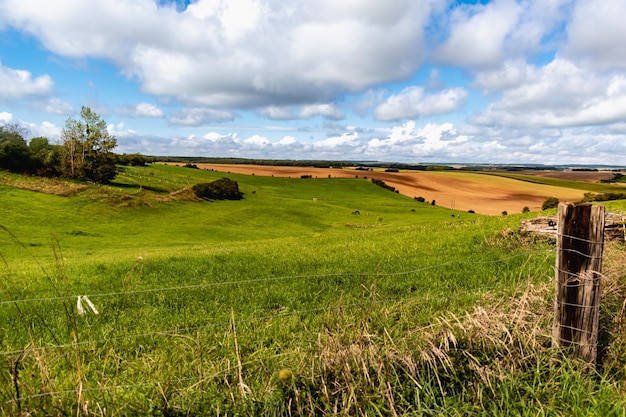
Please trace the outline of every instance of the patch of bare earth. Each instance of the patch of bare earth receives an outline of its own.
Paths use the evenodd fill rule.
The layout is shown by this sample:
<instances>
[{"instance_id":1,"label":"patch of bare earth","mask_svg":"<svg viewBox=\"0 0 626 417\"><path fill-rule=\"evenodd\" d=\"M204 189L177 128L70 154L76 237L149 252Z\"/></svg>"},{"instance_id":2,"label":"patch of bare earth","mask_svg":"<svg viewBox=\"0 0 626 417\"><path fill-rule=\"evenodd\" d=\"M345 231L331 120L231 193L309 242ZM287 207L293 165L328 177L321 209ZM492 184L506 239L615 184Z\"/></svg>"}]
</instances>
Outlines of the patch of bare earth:
<instances>
[{"instance_id":1,"label":"patch of bare earth","mask_svg":"<svg viewBox=\"0 0 626 417\"><path fill-rule=\"evenodd\" d=\"M526 207L533 211L539 211L546 198L555 197L564 202L579 201L584 195L584 191L530 183L499 177L460 172L435 172L413 171L407 172L361 171L353 169L250 165L211 164L197 164L199 168L223 172L252 175L272 176L298 178L304 175L309 175L313 178L377 178L394 187L403 195L411 198L422 197L429 202L435 201L436 205L463 211L474 210L477 214L498 215L505 211L509 213L519 213Z\"/></svg>"}]
</instances>

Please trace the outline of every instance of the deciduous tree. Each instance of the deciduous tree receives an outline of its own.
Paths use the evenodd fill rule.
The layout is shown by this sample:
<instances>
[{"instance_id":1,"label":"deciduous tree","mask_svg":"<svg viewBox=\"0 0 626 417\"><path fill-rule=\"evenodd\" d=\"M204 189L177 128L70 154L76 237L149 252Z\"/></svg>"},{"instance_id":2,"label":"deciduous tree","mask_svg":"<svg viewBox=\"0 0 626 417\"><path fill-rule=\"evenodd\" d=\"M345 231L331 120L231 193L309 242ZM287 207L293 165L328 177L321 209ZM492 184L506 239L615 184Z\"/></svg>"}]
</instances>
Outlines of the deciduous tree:
<instances>
[{"instance_id":1,"label":"deciduous tree","mask_svg":"<svg viewBox=\"0 0 626 417\"><path fill-rule=\"evenodd\" d=\"M29 170L30 166L30 153L26 142L24 138L25 130L16 124L0 125L0 168L15 172L25 172Z\"/></svg>"},{"instance_id":2,"label":"deciduous tree","mask_svg":"<svg viewBox=\"0 0 626 417\"><path fill-rule=\"evenodd\" d=\"M108 132L105 121L101 119L99 115L93 111L89 107L83 106L80 113L80 120L68 119L61 135L64 150L62 165L64 175L71 178L82 178L101 183L108 182L117 176L116 157L112 151L117 144L116 138Z\"/></svg>"}]
</instances>

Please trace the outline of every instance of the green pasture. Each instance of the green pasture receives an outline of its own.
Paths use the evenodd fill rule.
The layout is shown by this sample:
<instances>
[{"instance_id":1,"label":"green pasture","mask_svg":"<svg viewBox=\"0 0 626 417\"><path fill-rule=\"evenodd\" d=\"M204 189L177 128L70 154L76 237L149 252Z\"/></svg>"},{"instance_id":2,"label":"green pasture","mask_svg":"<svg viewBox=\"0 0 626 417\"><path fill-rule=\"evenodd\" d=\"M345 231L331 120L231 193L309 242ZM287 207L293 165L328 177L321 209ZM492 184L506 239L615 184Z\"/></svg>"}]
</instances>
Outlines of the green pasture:
<instances>
[{"instance_id":1,"label":"green pasture","mask_svg":"<svg viewBox=\"0 0 626 417\"><path fill-rule=\"evenodd\" d=\"M248 176L161 165L125 168L112 185L83 187L65 197L8 185L6 174L0 172L0 351L3 369L0 378L0 411L7 415L389 415L472 415L493 414L562 415L573 405L580 414L611 414L623 409L620 375L588 377L570 361L556 362L538 352L525 357L520 374L489 375L495 368L506 369L505 353L475 339L452 335L459 327L469 331L460 318L479 307L502 308L524 288L551 286L555 250L551 239L522 235L517 230L522 216L478 216L421 203L376 186L364 179L312 179ZM180 189L226 176L236 181L245 197L239 201L195 201L178 197ZM532 335L509 335L510 355ZM551 309L550 293L538 296L537 310ZM79 296L87 296L99 314L82 301L85 314L78 314ZM596 403L584 400L583 391L594 390Z\"/></svg>"}]
</instances>

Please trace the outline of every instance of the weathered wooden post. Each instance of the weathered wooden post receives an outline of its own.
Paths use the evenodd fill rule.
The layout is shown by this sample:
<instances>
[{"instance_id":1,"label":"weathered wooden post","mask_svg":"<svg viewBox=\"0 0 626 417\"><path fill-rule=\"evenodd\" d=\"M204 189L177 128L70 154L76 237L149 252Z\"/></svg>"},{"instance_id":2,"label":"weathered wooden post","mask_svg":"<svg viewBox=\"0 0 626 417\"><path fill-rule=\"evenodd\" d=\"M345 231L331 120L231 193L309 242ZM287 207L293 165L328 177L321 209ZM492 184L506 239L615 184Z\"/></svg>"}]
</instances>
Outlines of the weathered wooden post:
<instances>
[{"instance_id":1,"label":"weathered wooden post","mask_svg":"<svg viewBox=\"0 0 626 417\"><path fill-rule=\"evenodd\" d=\"M558 204L558 229L556 271L556 294L554 308L555 314L553 328L553 347L572 347L575 356L579 357L591 364L595 364L597 353L597 347L599 320L600 282L604 241L604 206Z\"/></svg>"}]
</instances>

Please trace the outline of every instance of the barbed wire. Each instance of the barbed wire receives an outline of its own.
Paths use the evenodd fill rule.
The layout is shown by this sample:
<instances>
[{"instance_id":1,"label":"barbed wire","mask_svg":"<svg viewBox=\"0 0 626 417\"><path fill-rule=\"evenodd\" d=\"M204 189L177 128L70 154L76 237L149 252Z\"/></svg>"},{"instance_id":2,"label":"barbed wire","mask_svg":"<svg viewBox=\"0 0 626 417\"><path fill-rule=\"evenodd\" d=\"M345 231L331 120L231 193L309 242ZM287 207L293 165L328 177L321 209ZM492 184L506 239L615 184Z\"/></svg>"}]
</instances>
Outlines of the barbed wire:
<instances>
[{"instance_id":1,"label":"barbed wire","mask_svg":"<svg viewBox=\"0 0 626 417\"><path fill-rule=\"evenodd\" d=\"M499 263L505 262L516 258L532 256L534 253L521 253L507 257L486 261L452 261L424 267L404 271L384 273L374 272L376 273L344 273L322 274L298 275L273 277L217 282L169 287L152 288L103 293L79 294L63 296L32 298L0 301L0 306L9 304L54 301L73 299L80 296L86 296L90 298L107 297L148 293L187 290L229 285L248 284L275 281L283 281L301 279L320 279L342 277L390 277L414 274L434 269L456 264L465 265L479 265ZM548 253L548 251L538 251L535 253Z\"/></svg>"},{"instance_id":2,"label":"barbed wire","mask_svg":"<svg viewBox=\"0 0 626 417\"><path fill-rule=\"evenodd\" d=\"M584 238L576 236L564 234L558 232L554 234L558 237L565 238L567 238L573 240L591 244L594 245L602 245L604 244L604 240L599 241L591 240Z\"/></svg>"},{"instance_id":3,"label":"barbed wire","mask_svg":"<svg viewBox=\"0 0 626 417\"><path fill-rule=\"evenodd\" d=\"M376 304L388 301L422 300L426 301L447 300L471 293L489 291L500 287L482 287L464 291L448 296L441 296L424 299L420 297L416 297L397 299L372 300L365 303L354 303L335 306L327 308L321 308L289 312L276 315L259 317L242 320L230 321L204 326L196 326L185 330L191 331L214 326L227 326L236 325L278 317L309 313L319 311L325 311ZM50 396L74 394L81 392L93 392L135 388L153 385L168 384L195 381L207 381L223 375L231 370L230 367L210 374L191 377L173 378L161 381L146 381L133 384L123 384L58 391L52 391L20 397L19 401ZM181 333L172 333L159 331L137 335L127 336L102 340L43 347L45 349L82 346L88 344L138 337L157 335L170 335L175 336ZM418 332L424 331L446 324L437 321L411 329ZM15 354L38 350L43 348L33 348L10 352L0 352L0 355ZM241 363L244 367L255 363L268 360L267 356ZM270 355L272 359L283 356L298 354L297 350ZM2 403L6 405L19 402L16 398Z\"/></svg>"},{"instance_id":4,"label":"barbed wire","mask_svg":"<svg viewBox=\"0 0 626 417\"><path fill-rule=\"evenodd\" d=\"M603 257L601 256L596 256L584 253L574 249L568 248L564 248L561 247L556 250L560 253L574 253L582 257L584 257L593 260L603 259Z\"/></svg>"},{"instance_id":5,"label":"barbed wire","mask_svg":"<svg viewBox=\"0 0 626 417\"><path fill-rule=\"evenodd\" d=\"M573 279L581 281L580 284L573 285L569 285L570 287L581 286L585 286L584 282L589 281L595 284L599 282L602 278L608 277L609 276L598 271L588 271L588 273L584 274L577 273L570 271L565 270L555 267L555 271L558 273L559 277L559 282L562 283L574 280ZM560 278L563 275L567 275L567 278L564 280ZM591 273L591 277L590 278L589 273Z\"/></svg>"},{"instance_id":6,"label":"barbed wire","mask_svg":"<svg viewBox=\"0 0 626 417\"><path fill-rule=\"evenodd\" d=\"M574 303L558 301L559 300L555 301L557 305L564 306L568 306L573 307L582 308L599 309L599 305L583 305Z\"/></svg>"},{"instance_id":7,"label":"barbed wire","mask_svg":"<svg viewBox=\"0 0 626 417\"><path fill-rule=\"evenodd\" d=\"M333 306L291 311L262 316L248 318L235 321L236 325L249 323L253 322L319 312L361 307L374 304L381 304L389 302L410 301L421 300L427 302L431 302L441 300L448 300L452 298L479 292L490 291L501 287L492 286L490 287L483 287L457 292L453 295L447 296L441 296L426 298L420 296L396 298L386 298L375 300L369 300L366 302L342 304ZM44 350L48 350L80 347L95 344L103 344L123 340L143 338L154 336L174 336L190 333L194 331L231 325L231 320L217 323L213 323L183 328L179 328L168 330L161 330L136 334L120 336L103 339L92 340L62 344L41 346L10 351L0 351L0 356L7 356Z\"/></svg>"},{"instance_id":8,"label":"barbed wire","mask_svg":"<svg viewBox=\"0 0 626 417\"><path fill-rule=\"evenodd\" d=\"M391 298L374 300L363 302L285 312L233 321L227 321L196 326L119 336L110 338L63 344L43 346L11 351L0 352L1 356L7 356L48 349L76 348L81 346L111 342L122 340L156 336L176 336L207 328L234 325L239 325L258 321L311 313L360 307L368 305L419 299L425 301L448 300L462 295L488 291L498 287L493 287L476 288L459 292L446 296L439 296L430 298L414 297ZM465 262L459 261L446 262L435 265L404 271L385 273L345 273L300 275L273 277L217 282L171 287L151 288L116 292L88 294L89 297L109 297L113 296L195 289L207 287L259 283L273 281L304 279L320 279L338 277L358 277L362 276L381 277L388 277L406 275L422 272L455 264L467 265L501 263L515 258L532 256L532 254L522 253L494 260ZM230 367L208 375L168 379L164 381L145 381L134 384L124 384L83 388L73 390L53 391L30 395L3 402L6 405L29 399L72 394L83 392L93 392L134 388L144 386L199 381L207 381L230 371ZM7 304L66 300L78 297L78 295L36 298L1 301L0 305ZM559 329L569 329L580 333L594 334L588 330L561 324ZM572 345L596 347L596 345L584 344L575 341L559 338L560 342ZM588 306L556 301L556 305L589 308L600 308L597 306ZM595 283L597 279L556 269L560 272L566 272L573 276L578 276L582 280L591 280ZM425 330L439 324L433 323L428 325L419 327L414 330ZM269 356L272 358L294 354L298 352L289 352ZM269 358L265 357L243 363L249 365ZM592 259L600 259L569 249L564 251L574 252ZM604 243L590 241L585 239L579 239L592 243Z\"/></svg>"},{"instance_id":9,"label":"barbed wire","mask_svg":"<svg viewBox=\"0 0 626 417\"><path fill-rule=\"evenodd\" d=\"M577 327L563 324L561 324L557 326L559 328L571 330L581 333L584 333L590 335L594 335L594 332L590 331L586 329L578 328Z\"/></svg>"}]
</instances>

